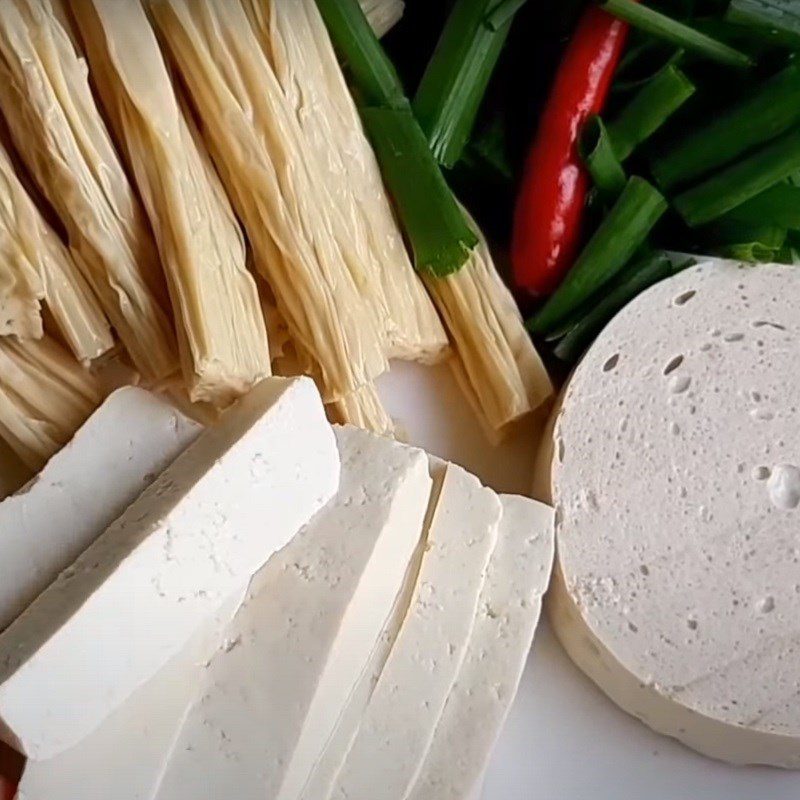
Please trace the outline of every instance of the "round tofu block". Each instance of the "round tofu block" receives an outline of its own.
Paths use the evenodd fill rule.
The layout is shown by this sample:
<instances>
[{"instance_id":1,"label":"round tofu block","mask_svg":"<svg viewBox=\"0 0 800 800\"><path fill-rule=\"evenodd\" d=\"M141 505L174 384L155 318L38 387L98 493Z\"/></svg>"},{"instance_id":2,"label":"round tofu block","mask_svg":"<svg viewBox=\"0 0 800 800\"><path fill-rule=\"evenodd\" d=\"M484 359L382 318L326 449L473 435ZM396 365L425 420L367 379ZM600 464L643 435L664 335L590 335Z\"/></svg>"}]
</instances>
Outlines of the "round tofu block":
<instances>
[{"instance_id":1,"label":"round tofu block","mask_svg":"<svg viewBox=\"0 0 800 800\"><path fill-rule=\"evenodd\" d=\"M749 266L717 261L701 264L651 288L625 308L603 332L577 368L566 389L552 434L551 489L556 512L557 566L549 611L559 639L576 664L625 711L704 754L735 763L760 763L800 769L800 271L779 265Z\"/></svg>"}]
</instances>

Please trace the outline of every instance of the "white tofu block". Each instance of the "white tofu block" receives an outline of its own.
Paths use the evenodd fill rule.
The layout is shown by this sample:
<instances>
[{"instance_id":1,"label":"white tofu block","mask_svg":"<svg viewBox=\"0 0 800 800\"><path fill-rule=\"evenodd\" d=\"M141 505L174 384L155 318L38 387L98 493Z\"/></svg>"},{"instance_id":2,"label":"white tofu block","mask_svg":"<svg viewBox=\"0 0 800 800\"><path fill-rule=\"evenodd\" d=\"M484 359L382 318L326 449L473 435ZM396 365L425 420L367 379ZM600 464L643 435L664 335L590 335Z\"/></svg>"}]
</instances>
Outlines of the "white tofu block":
<instances>
[{"instance_id":1,"label":"white tofu block","mask_svg":"<svg viewBox=\"0 0 800 800\"><path fill-rule=\"evenodd\" d=\"M130 505L155 478L199 435L201 428L160 398L142 389L127 387L116 391L92 414L73 438L22 491L0 502L0 567L3 577L0 581L0 630L4 629Z\"/></svg>"},{"instance_id":2,"label":"white tofu block","mask_svg":"<svg viewBox=\"0 0 800 800\"><path fill-rule=\"evenodd\" d=\"M543 595L548 584L554 554L553 509L528 498L506 495L501 498L503 513L495 549L490 560L467 652L412 790L408 795L408 800L462 800L480 792L483 776L517 690L540 615Z\"/></svg>"},{"instance_id":3,"label":"white tofu block","mask_svg":"<svg viewBox=\"0 0 800 800\"><path fill-rule=\"evenodd\" d=\"M181 455L129 509L0 636L0 736L27 756L40 760L50 758L80 741L176 655L206 619L311 517L337 490L339 474L338 452L317 391L309 379L270 379L261 382Z\"/></svg>"},{"instance_id":4,"label":"white tofu block","mask_svg":"<svg viewBox=\"0 0 800 800\"><path fill-rule=\"evenodd\" d=\"M411 606L375 687L331 794L337 800L403 800L413 785L462 662L472 630L487 565L496 541L502 506L496 495L459 467L448 465L432 522Z\"/></svg>"},{"instance_id":5,"label":"white tofu block","mask_svg":"<svg viewBox=\"0 0 800 800\"><path fill-rule=\"evenodd\" d=\"M363 671L403 583L405 573L422 536L432 486L425 453L348 426L335 429L343 466L339 493L253 581L247 600L226 632L227 645L218 652L207 668L160 785L157 800L212 800L233 795L241 800L297 796L334 727L339 713Z\"/></svg>"},{"instance_id":6,"label":"white tofu block","mask_svg":"<svg viewBox=\"0 0 800 800\"><path fill-rule=\"evenodd\" d=\"M208 659L217 649L224 636L224 629L243 599L243 588L202 626L182 651L103 722L100 727L74 747L47 761L28 761L19 786L18 800L150 800L183 719L190 704L198 681Z\"/></svg>"}]
</instances>

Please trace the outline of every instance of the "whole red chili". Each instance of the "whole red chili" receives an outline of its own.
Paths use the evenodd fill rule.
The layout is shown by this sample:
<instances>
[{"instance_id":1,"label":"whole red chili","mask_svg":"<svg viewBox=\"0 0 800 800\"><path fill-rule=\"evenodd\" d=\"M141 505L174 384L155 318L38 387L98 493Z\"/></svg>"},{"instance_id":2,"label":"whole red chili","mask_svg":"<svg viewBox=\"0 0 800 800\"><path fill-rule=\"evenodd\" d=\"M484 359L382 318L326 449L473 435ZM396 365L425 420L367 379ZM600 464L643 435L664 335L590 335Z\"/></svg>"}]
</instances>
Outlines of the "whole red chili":
<instances>
[{"instance_id":1,"label":"whole red chili","mask_svg":"<svg viewBox=\"0 0 800 800\"><path fill-rule=\"evenodd\" d=\"M578 142L583 125L590 116L601 112L609 92L612 79L627 37L628 25L592 4L582 15L561 62L534 141L528 156L515 213L512 254L515 281L518 286L537 295L553 292L572 263L579 245L589 179L578 153Z\"/></svg>"}]
</instances>

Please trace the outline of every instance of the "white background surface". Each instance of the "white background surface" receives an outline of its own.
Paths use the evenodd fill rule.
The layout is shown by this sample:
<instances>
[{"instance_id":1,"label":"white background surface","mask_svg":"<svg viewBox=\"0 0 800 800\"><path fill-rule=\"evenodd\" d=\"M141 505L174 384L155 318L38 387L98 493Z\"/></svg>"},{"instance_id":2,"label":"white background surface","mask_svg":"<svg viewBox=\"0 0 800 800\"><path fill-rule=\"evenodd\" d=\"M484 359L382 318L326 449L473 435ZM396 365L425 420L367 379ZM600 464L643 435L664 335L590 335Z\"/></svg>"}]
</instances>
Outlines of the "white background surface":
<instances>
[{"instance_id":1,"label":"white background surface","mask_svg":"<svg viewBox=\"0 0 800 800\"><path fill-rule=\"evenodd\" d=\"M545 622L540 628L514 706L486 777L483 800L800 800L800 773L767 768L734 767L699 756L676 742L655 733L620 710L572 665ZM533 479L533 466L540 428L532 422L517 432L512 441L497 448L490 447L447 368L426 369L399 363L378 385L385 403L408 440L441 456L463 464L495 489L529 494Z\"/></svg>"}]
</instances>

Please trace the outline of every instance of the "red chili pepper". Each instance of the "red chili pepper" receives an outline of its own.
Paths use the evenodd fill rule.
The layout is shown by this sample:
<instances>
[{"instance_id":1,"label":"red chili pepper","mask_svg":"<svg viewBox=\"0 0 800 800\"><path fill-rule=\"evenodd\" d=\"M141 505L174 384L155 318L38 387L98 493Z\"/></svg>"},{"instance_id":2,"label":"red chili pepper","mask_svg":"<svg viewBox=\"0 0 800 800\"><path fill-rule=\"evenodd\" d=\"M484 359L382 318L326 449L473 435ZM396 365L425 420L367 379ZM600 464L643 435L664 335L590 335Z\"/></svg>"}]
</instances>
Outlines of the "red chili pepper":
<instances>
[{"instance_id":1,"label":"red chili pepper","mask_svg":"<svg viewBox=\"0 0 800 800\"><path fill-rule=\"evenodd\" d=\"M1 776L0 777L0 800L14 800L16 793L16 789L11 782Z\"/></svg>"},{"instance_id":2,"label":"red chili pepper","mask_svg":"<svg viewBox=\"0 0 800 800\"><path fill-rule=\"evenodd\" d=\"M628 25L592 4L583 14L564 55L540 123L538 132L528 156L515 214L512 256L515 280L518 286L540 295L551 293L572 264L579 244L589 179L578 153L578 141L583 125L590 116L603 110L612 79L627 37Z\"/></svg>"}]
</instances>

